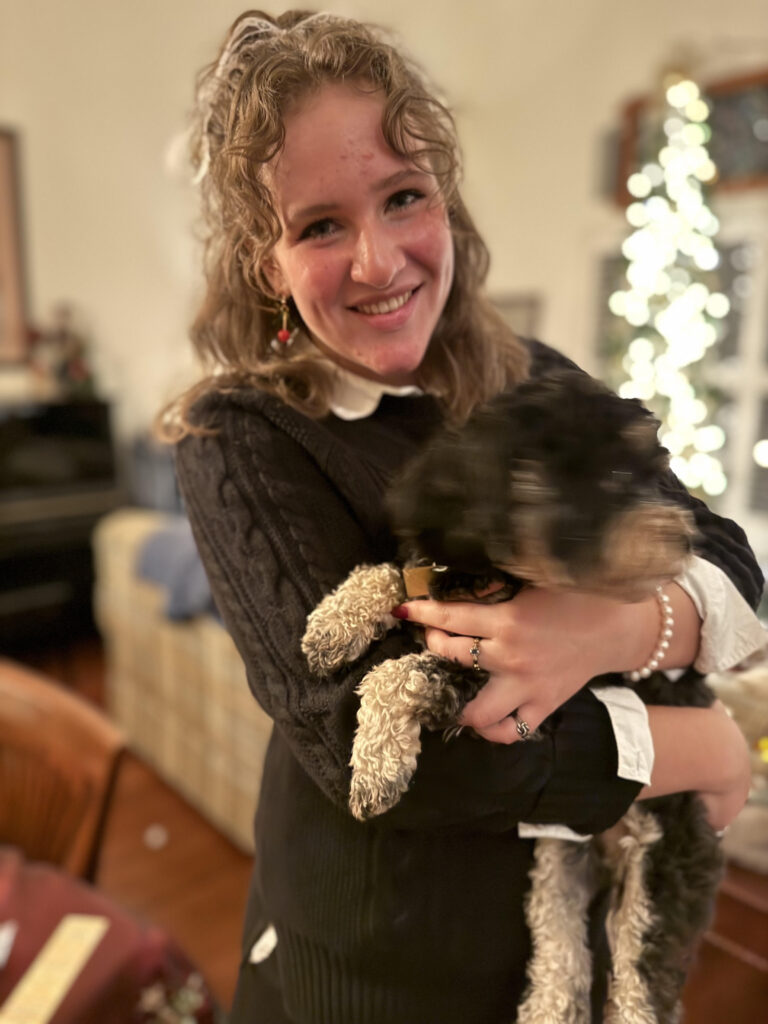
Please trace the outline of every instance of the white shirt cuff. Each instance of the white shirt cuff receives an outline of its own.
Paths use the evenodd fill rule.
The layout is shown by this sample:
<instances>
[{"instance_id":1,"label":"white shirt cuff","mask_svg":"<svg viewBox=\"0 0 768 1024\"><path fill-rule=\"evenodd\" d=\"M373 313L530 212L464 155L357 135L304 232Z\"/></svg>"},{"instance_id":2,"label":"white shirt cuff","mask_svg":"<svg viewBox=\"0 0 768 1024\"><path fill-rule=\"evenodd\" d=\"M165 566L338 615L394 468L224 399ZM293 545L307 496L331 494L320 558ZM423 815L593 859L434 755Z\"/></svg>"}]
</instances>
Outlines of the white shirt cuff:
<instances>
[{"instance_id":1,"label":"white shirt cuff","mask_svg":"<svg viewBox=\"0 0 768 1024\"><path fill-rule=\"evenodd\" d=\"M520 838L536 839L541 838L551 838L582 842L588 842L592 837L591 833L586 835L575 832L567 826L558 824L533 824L520 822L518 826L518 834Z\"/></svg>"},{"instance_id":2,"label":"white shirt cuff","mask_svg":"<svg viewBox=\"0 0 768 1024\"><path fill-rule=\"evenodd\" d=\"M635 691L629 687L615 686L593 687L594 696L606 706L612 725L616 741L618 756L618 766L617 775L621 778L649 785L654 761L654 751L646 707Z\"/></svg>"},{"instance_id":3,"label":"white shirt cuff","mask_svg":"<svg viewBox=\"0 0 768 1024\"><path fill-rule=\"evenodd\" d=\"M654 760L654 750L648 722L647 709L636 693L629 687L614 686L592 687L593 694L605 705L610 718L616 741L618 756L618 777L640 782L645 785L649 784ZM518 823L518 833L521 838L539 838L543 837L579 841L585 841L592 837L580 834L561 824L542 824Z\"/></svg>"},{"instance_id":4,"label":"white shirt cuff","mask_svg":"<svg viewBox=\"0 0 768 1024\"><path fill-rule=\"evenodd\" d=\"M698 556L693 556L688 562L683 573L675 580L692 600L701 620L700 645L694 667L703 674L730 669L766 645L768 641L768 633L746 601L723 571L713 564Z\"/></svg>"}]
</instances>

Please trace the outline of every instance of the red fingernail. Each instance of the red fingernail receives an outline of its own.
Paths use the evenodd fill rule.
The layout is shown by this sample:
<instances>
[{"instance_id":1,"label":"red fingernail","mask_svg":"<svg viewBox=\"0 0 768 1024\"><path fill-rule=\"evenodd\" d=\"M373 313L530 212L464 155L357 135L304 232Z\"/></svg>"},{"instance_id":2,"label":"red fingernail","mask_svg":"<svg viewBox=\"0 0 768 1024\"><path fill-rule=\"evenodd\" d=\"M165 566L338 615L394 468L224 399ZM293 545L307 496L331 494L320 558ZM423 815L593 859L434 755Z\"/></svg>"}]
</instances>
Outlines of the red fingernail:
<instances>
[{"instance_id":1,"label":"red fingernail","mask_svg":"<svg viewBox=\"0 0 768 1024\"><path fill-rule=\"evenodd\" d=\"M392 609L391 612L392 616L398 619L405 620L409 619L409 610L407 605L401 604Z\"/></svg>"}]
</instances>

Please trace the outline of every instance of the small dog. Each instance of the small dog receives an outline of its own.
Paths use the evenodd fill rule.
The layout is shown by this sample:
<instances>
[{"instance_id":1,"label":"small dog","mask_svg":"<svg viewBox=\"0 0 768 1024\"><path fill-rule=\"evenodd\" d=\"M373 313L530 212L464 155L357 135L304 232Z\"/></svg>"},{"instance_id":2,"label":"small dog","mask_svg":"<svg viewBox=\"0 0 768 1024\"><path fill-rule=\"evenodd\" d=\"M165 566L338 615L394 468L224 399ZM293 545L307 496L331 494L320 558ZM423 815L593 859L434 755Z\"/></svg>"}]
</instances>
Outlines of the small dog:
<instances>
[{"instance_id":1,"label":"small dog","mask_svg":"<svg viewBox=\"0 0 768 1024\"><path fill-rule=\"evenodd\" d=\"M525 585L593 592L627 601L642 600L681 572L695 533L690 515L664 494L669 455L657 442L657 421L636 400L625 400L576 370L528 381L478 410L464 427L442 432L406 469L391 491L390 505L407 567L421 569L429 595L440 600L510 599ZM590 900L600 879L611 873L614 904L609 919L614 969L606 1021L659 1024L678 1020L680 994L694 946L709 918L721 872L719 845L696 795L682 794L634 805L615 832L587 843L539 838L527 909L533 944L528 993L518 1012L519 1024L586 1024L589 1020L589 954L585 921ZM465 667L424 651L385 661L367 673L358 690L361 700L352 757L351 810L360 820L383 813L398 801L416 769L421 728L455 731L460 712L488 679L488 672ZM407 597L403 571L395 564L358 567L309 617L302 647L314 674L327 675L359 657L374 640L399 624L390 611ZM673 684L658 671L635 687L646 702L708 706L714 698L699 675L692 670Z\"/></svg>"}]
</instances>

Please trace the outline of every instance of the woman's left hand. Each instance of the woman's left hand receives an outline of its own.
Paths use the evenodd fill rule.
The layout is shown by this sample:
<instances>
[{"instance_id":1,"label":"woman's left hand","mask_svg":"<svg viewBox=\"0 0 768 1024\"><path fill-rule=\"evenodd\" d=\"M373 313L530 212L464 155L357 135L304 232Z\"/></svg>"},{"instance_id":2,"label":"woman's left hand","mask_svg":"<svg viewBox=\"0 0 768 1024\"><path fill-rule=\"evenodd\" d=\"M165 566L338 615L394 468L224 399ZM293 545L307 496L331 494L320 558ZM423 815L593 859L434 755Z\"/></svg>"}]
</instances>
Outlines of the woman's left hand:
<instances>
[{"instance_id":1,"label":"woman's left hand","mask_svg":"<svg viewBox=\"0 0 768 1024\"><path fill-rule=\"evenodd\" d=\"M475 637L480 638L479 666L490 673L490 679L475 698L466 705L460 721L488 740L508 744L520 738L512 711L533 730L593 677L606 672L629 670L644 663L653 647L659 630L659 613L655 597L632 605L592 594L525 587L513 600L497 604L413 600L402 607L410 621L424 625L428 650L470 667L474 663L470 651Z\"/></svg>"}]
</instances>

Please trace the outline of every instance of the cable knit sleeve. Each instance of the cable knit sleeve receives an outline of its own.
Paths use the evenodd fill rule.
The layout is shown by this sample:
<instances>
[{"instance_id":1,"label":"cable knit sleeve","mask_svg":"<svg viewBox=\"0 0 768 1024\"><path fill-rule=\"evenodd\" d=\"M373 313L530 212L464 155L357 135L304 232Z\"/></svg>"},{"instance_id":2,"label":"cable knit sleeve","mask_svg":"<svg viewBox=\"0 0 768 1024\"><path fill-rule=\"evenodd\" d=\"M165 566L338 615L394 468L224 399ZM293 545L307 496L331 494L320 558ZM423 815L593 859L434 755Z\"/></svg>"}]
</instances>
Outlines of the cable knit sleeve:
<instances>
[{"instance_id":1,"label":"cable knit sleeve","mask_svg":"<svg viewBox=\"0 0 768 1024\"><path fill-rule=\"evenodd\" d=\"M762 572L749 544L745 533L735 522L717 515L702 501L690 495L674 475L669 472L665 485L666 496L671 500L689 508L693 516L697 530L697 535L694 540L694 552L717 567L725 573L753 611L757 609L762 595L764 580Z\"/></svg>"},{"instance_id":2,"label":"cable knit sleeve","mask_svg":"<svg viewBox=\"0 0 768 1024\"><path fill-rule=\"evenodd\" d=\"M355 719L354 676L340 684L339 679L309 681L299 645L308 613L367 552L364 539L343 502L337 497L318 466L296 442L257 414L232 416L225 413L214 436L188 437L177 447L177 475L187 511L217 607L245 663L249 684L256 698L284 734L295 756L334 803L345 804L347 767Z\"/></svg>"},{"instance_id":3,"label":"cable knit sleeve","mask_svg":"<svg viewBox=\"0 0 768 1024\"><path fill-rule=\"evenodd\" d=\"M310 677L299 645L308 612L357 564L371 560L372 540L341 493L331 484L321 451L312 453L259 415L231 417L225 412L217 435L186 438L177 448L177 472L186 507L219 611L244 660L252 690L309 776L338 807L347 810L350 775L349 763L358 703L355 688L373 663L416 649L407 629L391 632L363 659L326 681ZM505 746L483 743L463 735L447 745L437 734L425 733L418 768L411 787L399 804L376 821L381 827L408 828L476 827L489 832L513 828L520 820L565 821L591 832L618 819L640 787L617 778L615 744L607 712L588 692L576 696L557 713L562 722L555 735L535 744ZM571 782L576 776L582 780L576 792ZM549 795L544 803L539 800L545 787Z\"/></svg>"}]
</instances>

